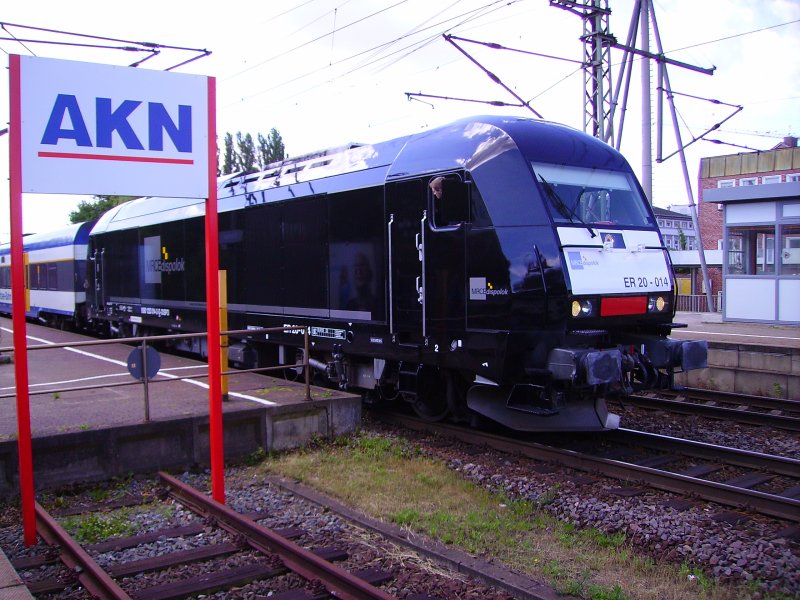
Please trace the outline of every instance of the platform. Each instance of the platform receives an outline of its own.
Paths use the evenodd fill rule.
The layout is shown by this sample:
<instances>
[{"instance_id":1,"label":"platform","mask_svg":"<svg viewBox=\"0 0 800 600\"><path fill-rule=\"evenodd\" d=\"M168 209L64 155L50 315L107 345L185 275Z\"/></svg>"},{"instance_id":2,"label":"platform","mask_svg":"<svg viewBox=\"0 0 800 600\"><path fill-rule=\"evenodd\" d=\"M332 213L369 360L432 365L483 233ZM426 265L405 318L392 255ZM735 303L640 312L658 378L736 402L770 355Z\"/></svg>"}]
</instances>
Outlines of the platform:
<instances>
[{"instance_id":1,"label":"platform","mask_svg":"<svg viewBox=\"0 0 800 600\"><path fill-rule=\"evenodd\" d=\"M722 322L721 315L714 313L677 313L675 323L685 323L688 327L674 329L671 336L678 339L703 339L708 341L708 368L677 374L675 381L678 385L730 392L774 397L788 399L800 399L800 326L734 322Z\"/></svg>"},{"instance_id":2,"label":"platform","mask_svg":"<svg viewBox=\"0 0 800 600\"><path fill-rule=\"evenodd\" d=\"M142 384L106 388L111 382L136 382L128 372L127 359L133 348L117 343L109 345L29 351L30 420L34 459L34 481L37 488L98 481L161 469L184 469L209 463L209 402L206 378L178 381L177 376L206 373L207 364L187 358L163 354L160 373L149 385L147 407ZM224 460L243 459L254 452L279 450L301 445L316 437L328 438L354 431L361 421L361 397L329 388L311 386L308 400L304 384L252 373L241 373L229 377L229 399L222 404L224 431ZM14 494L17 487L17 419L14 364L0 364L0 396L0 436L0 497ZM27 324L29 345L90 340L84 336ZM0 319L5 341L11 340L9 319ZM56 388L98 386L89 390L58 392Z\"/></svg>"},{"instance_id":3,"label":"platform","mask_svg":"<svg viewBox=\"0 0 800 600\"><path fill-rule=\"evenodd\" d=\"M727 344L748 345L767 347L800 349L800 322L796 325L776 325L768 323L723 322L721 314L717 313L700 313L678 312L673 322L687 324L686 328L673 330L672 336L681 339L705 339L710 342L718 342Z\"/></svg>"}]
</instances>

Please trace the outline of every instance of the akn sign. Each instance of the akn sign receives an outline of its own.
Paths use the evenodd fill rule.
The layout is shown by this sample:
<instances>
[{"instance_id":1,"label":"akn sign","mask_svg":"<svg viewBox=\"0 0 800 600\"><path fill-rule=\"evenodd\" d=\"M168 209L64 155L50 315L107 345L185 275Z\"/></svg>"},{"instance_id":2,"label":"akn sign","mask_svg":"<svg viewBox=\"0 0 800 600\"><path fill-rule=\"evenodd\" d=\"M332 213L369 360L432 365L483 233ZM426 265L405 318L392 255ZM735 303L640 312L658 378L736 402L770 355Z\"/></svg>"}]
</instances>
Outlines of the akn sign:
<instances>
[{"instance_id":1,"label":"akn sign","mask_svg":"<svg viewBox=\"0 0 800 600\"><path fill-rule=\"evenodd\" d=\"M164 196L208 198L208 118L208 77L44 58L20 56L20 94L22 127L22 192L71 194Z\"/></svg>"}]
</instances>

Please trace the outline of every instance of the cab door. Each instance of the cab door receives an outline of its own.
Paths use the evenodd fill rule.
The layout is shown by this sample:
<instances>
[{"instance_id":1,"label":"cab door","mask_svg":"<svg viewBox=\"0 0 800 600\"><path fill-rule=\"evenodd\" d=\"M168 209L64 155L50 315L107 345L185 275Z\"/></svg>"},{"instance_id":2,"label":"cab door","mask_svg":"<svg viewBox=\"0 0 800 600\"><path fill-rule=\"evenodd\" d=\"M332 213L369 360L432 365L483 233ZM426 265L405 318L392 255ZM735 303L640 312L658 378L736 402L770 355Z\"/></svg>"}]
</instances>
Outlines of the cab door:
<instances>
[{"instance_id":1,"label":"cab door","mask_svg":"<svg viewBox=\"0 0 800 600\"><path fill-rule=\"evenodd\" d=\"M437 197L428 190L428 218L423 255L424 263L424 274L426 333L436 345L449 344L464 331L466 323L466 270L465 266L466 234L469 223L469 211L467 187L457 173L443 176L441 197Z\"/></svg>"},{"instance_id":2,"label":"cab door","mask_svg":"<svg viewBox=\"0 0 800 600\"><path fill-rule=\"evenodd\" d=\"M400 343L421 343L424 339L424 320L423 316L424 300L423 273L424 225L427 219L425 185L423 180L409 180L386 184L386 203L389 274L388 288L389 292L389 315L390 333Z\"/></svg>"},{"instance_id":3,"label":"cab door","mask_svg":"<svg viewBox=\"0 0 800 600\"><path fill-rule=\"evenodd\" d=\"M451 335L464 331L466 314L465 247L469 213L466 187L458 175L445 176L442 199L434 197L429 185L436 176L387 184L387 235L389 242L390 282L390 330L399 342L415 343L428 342L434 346L452 342Z\"/></svg>"}]
</instances>

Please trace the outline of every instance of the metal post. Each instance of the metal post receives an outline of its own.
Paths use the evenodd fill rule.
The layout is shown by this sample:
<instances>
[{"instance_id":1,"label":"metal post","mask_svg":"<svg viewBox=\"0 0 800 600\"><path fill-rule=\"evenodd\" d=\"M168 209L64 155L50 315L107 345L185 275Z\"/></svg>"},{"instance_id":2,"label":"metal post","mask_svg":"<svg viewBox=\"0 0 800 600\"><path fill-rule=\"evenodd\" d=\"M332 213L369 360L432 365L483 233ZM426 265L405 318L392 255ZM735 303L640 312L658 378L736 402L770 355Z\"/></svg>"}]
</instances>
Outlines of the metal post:
<instances>
[{"instance_id":1,"label":"metal post","mask_svg":"<svg viewBox=\"0 0 800 600\"><path fill-rule=\"evenodd\" d=\"M304 331L304 364L305 380L306 400L311 401L310 386L310 374L309 351L309 328L305 326Z\"/></svg>"},{"instance_id":2,"label":"metal post","mask_svg":"<svg viewBox=\"0 0 800 600\"><path fill-rule=\"evenodd\" d=\"M675 137L679 150L680 162L693 222L697 236L698 244L698 250L703 279L706 288L705 293L709 310L713 307L712 294L698 217L686 161L685 147L682 141L672 90L666 65L664 65L663 70L664 86L666 90L666 95L671 115ZM663 55L663 49L655 14L652 14L653 31L659 54Z\"/></svg>"},{"instance_id":3,"label":"metal post","mask_svg":"<svg viewBox=\"0 0 800 600\"><path fill-rule=\"evenodd\" d=\"M220 305L219 309L220 319L220 330L223 332L228 330L228 314L227 291L227 270L219 270L219 283ZM229 337L226 335L221 335L220 342L220 367L222 372L228 371L229 366L228 357ZM222 401L229 401L229 383L227 375L221 375L221 393Z\"/></svg>"},{"instance_id":4,"label":"metal post","mask_svg":"<svg viewBox=\"0 0 800 600\"><path fill-rule=\"evenodd\" d=\"M25 310L25 275L23 269L24 254L22 200L21 74L20 55L9 55L9 66L10 114L9 143L11 266L12 315L17 404L17 437L20 491L24 540L26 546L33 546L37 540L35 517L35 499L30 412L29 383Z\"/></svg>"},{"instance_id":5,"label":"metal post","mask_svg":"<svg viewBox=\"0 0 800 600\"><path fill-rule=\"evenodd\" d=\"M142 367L144 391L145 421L146 422L150 421L149 389L148 376L147 353L147 343L144 339L141 346L142 358Z\"/></svg>"},{"instance_id":6,"label":"metal post","mask_svg":"<svg viewBox=\"0 0 800 600\"><path fill-rule=\"evenodd\" d=\"M641 125L642 135L642 185L648 200L652 205L653 199L652 176L652 140L651 135L652 129L651 118L652 114L650 73L650 60L643 60L641 64L642 121ZM649 21L649 0L644 0L640 7L640 26L641 44L643 52L649 52L649 36L650 32Z\"/></svg>"}]
</instances>

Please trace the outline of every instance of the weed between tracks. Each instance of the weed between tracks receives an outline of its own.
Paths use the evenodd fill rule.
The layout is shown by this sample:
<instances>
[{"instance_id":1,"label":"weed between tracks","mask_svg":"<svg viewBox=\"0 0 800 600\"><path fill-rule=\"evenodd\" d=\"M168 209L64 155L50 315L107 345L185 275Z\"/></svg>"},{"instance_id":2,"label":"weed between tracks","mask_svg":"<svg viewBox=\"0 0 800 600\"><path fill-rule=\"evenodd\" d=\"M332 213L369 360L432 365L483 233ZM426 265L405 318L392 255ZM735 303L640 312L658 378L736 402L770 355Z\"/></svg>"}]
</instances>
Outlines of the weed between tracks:
<instances>
[{"instance_id":1,"label":"weed between tracks","mask_svg":"<svg viewBox=\"0 0 800 600\"><path fill-rule=\"evenodd\" d=\"M548 502L546 496L536 503L507 498L467 482L444 464L426 456L406 440L362 434L354 437L267 459L255 468L261 471L298 480L365 512L371 516L395 523L462 549L474 555L490 558L552 586L562 593L595 600L702 598L712 600L748 597L747 590L718 585L689 568L660 563L634 553L621 533L608 535L594 529L581 530L555 519L541 508Z\"/></svg>"}]
</instances>

